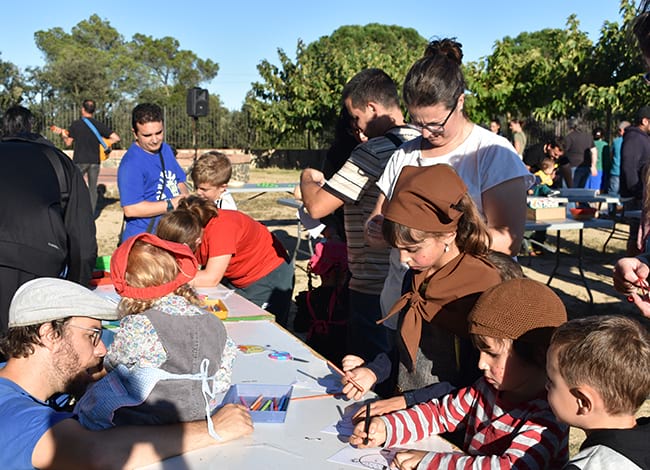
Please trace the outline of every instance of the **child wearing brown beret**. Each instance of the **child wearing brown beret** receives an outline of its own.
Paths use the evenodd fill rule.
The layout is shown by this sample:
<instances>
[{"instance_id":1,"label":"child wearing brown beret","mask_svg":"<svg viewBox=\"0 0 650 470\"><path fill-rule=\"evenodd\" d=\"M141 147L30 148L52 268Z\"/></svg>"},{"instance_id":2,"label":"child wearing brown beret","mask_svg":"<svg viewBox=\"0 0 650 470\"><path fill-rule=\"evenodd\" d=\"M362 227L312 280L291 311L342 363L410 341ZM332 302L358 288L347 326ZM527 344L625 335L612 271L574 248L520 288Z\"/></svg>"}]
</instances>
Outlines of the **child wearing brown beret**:
<instances>
[{"instance_id":1,"label":"child wearing brown beret","mask_svg":"<svg viewBox=\"0 0 650 470\"><path fill-rule=\"evenodd\" d=\"M367 435L362 422L355 429L349 443L364 448L364 438L369 438L368 446L405 447L432 434L455 431L464 427L463 452L446 453L409 450L396 454L393 464L399 468L407 461L410 468L528 468L532 469L563 468L568 459L568 428L558 422L549 406L546 395L545 356L553 330L566 321L566 310L558 296L547 286L529 279L514 279L497 285L485 291L476 303L469 316L469 330L473 341L480 351L478 365L485 375L472 385L449 395L407 409L372 419Z\"/></svg>"},{"instance_id":2,"label":"child wearing brown beret","mask_svg":"<svg viewBox=\"0 0 650 470\"><path fill-rule=\"evenodd\" d=\"M464 183L451 165L441 164L427 167L404 167L395 186L395 192L386 209L382 228L386 242L399 250L401 262L408 265L413 275L410 290L399 299L386 318L400 314L399 330L396 340L399 353L392 360L382 354L368 365L359 358L348 354L343 360L343 369L348 372L346 378L350 378L368 390L376 381L381 382L391 366L399 369L397 383L402 391L411 391L435 383L446 383L440 391L426 397L438 397L457 387L470 385L480 375L475 366L476 356L468 339L467 316L481 293L501 281L500 274L488 258L490 235ZM390 409L384 408L384 412L404 408L410 404L408 397L400 396ZM359 398L362 393L347 383L342 390L350 397Z\"/></svg>"}]
</instances>

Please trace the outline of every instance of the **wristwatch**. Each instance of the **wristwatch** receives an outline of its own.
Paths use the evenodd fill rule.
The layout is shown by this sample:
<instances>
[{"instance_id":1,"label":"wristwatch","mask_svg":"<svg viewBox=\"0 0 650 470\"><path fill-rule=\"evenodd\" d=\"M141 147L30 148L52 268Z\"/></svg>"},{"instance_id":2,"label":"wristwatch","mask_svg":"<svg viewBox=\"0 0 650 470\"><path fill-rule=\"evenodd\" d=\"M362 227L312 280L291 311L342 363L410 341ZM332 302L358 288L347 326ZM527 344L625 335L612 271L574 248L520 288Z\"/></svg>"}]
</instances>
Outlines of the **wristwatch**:
<instances>
[{"instance_id":1,"label":"wristwatch","mask_svg":"<svg viewBox=\"0 0 650 470\"><path fill-rule=\"evenodd\" d=\"M174 208L171 199L167 199L167 212L172 211Z\"/></svg>"}]
</instances>

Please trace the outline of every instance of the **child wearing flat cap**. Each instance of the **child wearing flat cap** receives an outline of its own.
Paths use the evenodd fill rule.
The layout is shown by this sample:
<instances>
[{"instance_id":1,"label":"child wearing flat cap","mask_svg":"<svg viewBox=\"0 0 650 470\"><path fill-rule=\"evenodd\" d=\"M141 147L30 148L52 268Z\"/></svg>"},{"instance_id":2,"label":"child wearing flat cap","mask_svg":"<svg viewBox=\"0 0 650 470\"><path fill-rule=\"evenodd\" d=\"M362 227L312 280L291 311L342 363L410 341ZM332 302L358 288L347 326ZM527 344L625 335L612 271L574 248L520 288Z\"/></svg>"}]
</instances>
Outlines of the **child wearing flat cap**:
<instances>
[{"instance_id":1,"label":"child wearing flat cap","mask_svg":"<svg viewBox=\"0 0 650 470\"><path fill-rule=\"evenodd\" d=\"M229 387L232 366L236 353L236 345L228 336L222 322L213 314L200 308L201 302L196 292L188 283L196 274L197 262L190 248L185 245L164 240L148 233L142 233L127 239L113 254L111 260L111 276L116 292L122 296L118 309L121 319L119 328L105 358L105 366L110 373L91 387L79 402L78 409L81 423L91 430L126 424L159 424L200 420L210 416L217 405L215 395Z\"/></svg>"},{"instance_id":2,"label":"child wearing flat cap","mask_svg":"<svg viewBox=\"0 0 650 470\"><path fill-rule=\"evenodd\" d=\"M476 355L468 339L467 316L481 293L501 281L500 273L488 259L490 235L464 183L450 165L441 164L423 168L417 167L404 167L395 186L395 192L387 207L382 227L386 242L399 250L401 262L408 265L413 274L410 290L399 299L386 318L400 314L397 342L399 351L399 363L398 386L408 393L382 405L383 413L412 405L410 392L433 383L445 382L426 397L438 397L455 388L473 383L479 375L476 365ZM383 380L390 361L385 355L366 365L356 356L348 355L343 360L343 368L351 379L367 389L375 382ZM350 397L359 398L360 393L349 383L342 389Z\"/></svg>"},{"instance_id":3,"label":"child wearing flat cap","mask_svg":"<svg viewBox=\"0 0 650 470\"><path fill-rule=\"evenodd\" d=\"M523 468L531 469L563 468L568 459L568 427L558 423L549 406L546 395L545 357L553 330L566 321L566 310L558 296L547 286L529 279L514 279L499 284L485 291L476 303L468 318L472 340L480 351L478 365L485 375L472 385L438 399L386 415L372 418L367 435L362 422L357 425L350 440L353 445L364 448L363 439L369 437L368 446L402 447L431 435L464 428L463 452L446 453L411 450L397 453L393 464L399 468L437 469L442 468Z\"/></svg>"}]
</instances>

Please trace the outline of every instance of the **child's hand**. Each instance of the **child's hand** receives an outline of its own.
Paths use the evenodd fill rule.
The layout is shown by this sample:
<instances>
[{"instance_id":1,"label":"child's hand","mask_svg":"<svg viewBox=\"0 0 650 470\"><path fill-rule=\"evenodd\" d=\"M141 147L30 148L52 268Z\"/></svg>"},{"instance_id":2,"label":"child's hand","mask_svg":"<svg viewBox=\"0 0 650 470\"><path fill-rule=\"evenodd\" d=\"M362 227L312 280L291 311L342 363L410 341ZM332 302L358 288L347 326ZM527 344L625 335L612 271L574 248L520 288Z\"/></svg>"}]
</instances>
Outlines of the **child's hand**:
<instances>
[{"instance_id":1,"label":"child's hand","mask_svg":"<svg viewBox=\"0 0 650 470\"><path fill-rule=\"evenodd\" d=\"M408 451L397 452L391 465L400 470L412 470L417 468L420 463L427 453L427 451L413 450L406 450Z\"/></svg>"},{"instance_id":2,"label":"child's hand","mask_svg":"<svg viewBox=\"0 0 650 470\"><path fill-rule=\"evenodd\" d=\"M377 214L366 222L365 238L370 246L376 248L386 247L387 244L383 236L382 227L384 216L380 214Z\"/></svg>"},{"instance_id":3,"label":"child's hand","mask_svg":"<svg viewBox=\"0 0 650 470\"><path fill-rule=\"evenodd\" d=\"M363 366L365 363L363 359L357 356L353 355L345 355L342 360L342 370L345 371L351 370L357 367Z\"/></svg>"},{"instance_id":4,"label":"child's hand","mask_svg":"<svg viewBox=\"0 0 650 470\"><path fill-rule=\"evenodd\" d=\"M362 421L356 425L349 441L351 445L353 445L359 448L376 447L381 446L386 440L386 430L384 422L380 419L376 418L372 418L371 422L370 422L368 434L364 431L365 423ZM368 437L368 444L363 443L365 437Z\"/></svg>"},{"instance_id":5,"label":"child's hand","mask_svg":"<svg viewBox=\"0 0 650 470\"><path fill-rule=\"evenodd\" d=\"M376 383L377 377L370 369L363 367L358 367L350 371L346 371L341 383L345 384L342 391L348 399L360 400L372 387ZM363 390L359 390L350 380L362 387Z\"/></svg>"},{"instance_id":6,"label":"child's hand","mask_svg":"<svg viewBox=\"0 0 650 470\"><path fill-rule=\"evenodd\" d=\"M370 410L372 416L377 416L387 414L396 411L406 409L406 399L402 396L397 396L391 398L372 402ZM361 407L352 417L353 421L365 418L365 407Z\"/></svg>"}]
</instances>

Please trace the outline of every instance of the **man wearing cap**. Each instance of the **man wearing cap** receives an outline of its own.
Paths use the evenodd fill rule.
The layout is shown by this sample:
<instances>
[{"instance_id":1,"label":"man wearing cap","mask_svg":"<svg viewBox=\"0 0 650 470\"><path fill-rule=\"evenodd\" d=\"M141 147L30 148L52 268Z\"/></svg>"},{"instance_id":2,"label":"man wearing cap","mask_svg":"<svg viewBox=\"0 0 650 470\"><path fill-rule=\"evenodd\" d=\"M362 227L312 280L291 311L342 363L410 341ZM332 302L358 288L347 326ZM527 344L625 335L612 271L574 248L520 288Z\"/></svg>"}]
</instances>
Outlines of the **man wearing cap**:
<instances>
[{"instance_id":1,"label":"man wearing cap","mask_svg":"<svg viewBox=\"0 0 650 470\"><path fill-rule=\"evenodd\" d=\"M113 320L117 318L115 306L81 286L61 279L39 278L26 283L19 288L12 301L9 312L9 331L0 346L9 359L0 373L0 468L59 468L66 469L98 467L103 468L139 467L179 454L215 443L203 421L161 426L128 426L97 432L88 431L81 426L72 413L57 411L49 401L55 394L66 393L79 396L88 384L101 374L106 348L101 339L101 320ZM252 420L243 406L225 406L211 418L222 441L235 439L252 431Z\"/></svg>"}]
</instances>

